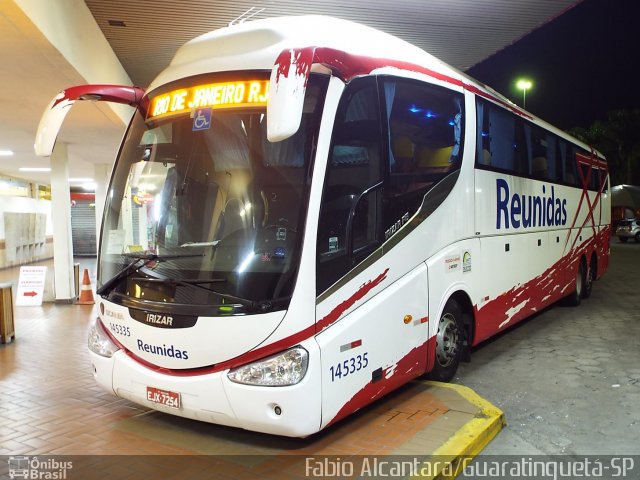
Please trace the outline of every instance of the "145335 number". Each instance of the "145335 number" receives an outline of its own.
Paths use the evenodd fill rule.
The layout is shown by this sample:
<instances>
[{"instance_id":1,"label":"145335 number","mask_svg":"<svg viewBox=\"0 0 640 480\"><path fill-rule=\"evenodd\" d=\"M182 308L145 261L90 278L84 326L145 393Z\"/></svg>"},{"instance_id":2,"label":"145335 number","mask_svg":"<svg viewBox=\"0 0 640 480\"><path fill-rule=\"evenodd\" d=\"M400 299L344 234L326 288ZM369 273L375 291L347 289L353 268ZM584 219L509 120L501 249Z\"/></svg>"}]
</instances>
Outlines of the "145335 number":
<instances>
[{"instance_id":1,"label":"145335 number","mask_svg":"<svg viewBox=\"0 0 640 480\"><path fill-rule=\"evenodd\" d=\"M349 375L368 367L368 352L346 359L341 363L330 367L331 381L333 382L337 379L345 378Z\"/></svg>"}]
</instances>

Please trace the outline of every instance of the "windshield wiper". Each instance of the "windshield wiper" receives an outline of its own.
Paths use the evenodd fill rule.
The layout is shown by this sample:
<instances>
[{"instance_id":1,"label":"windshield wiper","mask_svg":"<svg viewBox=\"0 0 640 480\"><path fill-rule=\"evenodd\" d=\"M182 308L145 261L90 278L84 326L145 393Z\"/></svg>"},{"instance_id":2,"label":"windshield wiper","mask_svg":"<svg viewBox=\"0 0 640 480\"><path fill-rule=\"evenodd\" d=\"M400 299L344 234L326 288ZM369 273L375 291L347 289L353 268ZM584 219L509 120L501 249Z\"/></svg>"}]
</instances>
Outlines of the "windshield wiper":
<instances>
[{"instance_id":1,"label":"windshield wiper","mask_svg":"<svg viewBox=\"0 0 640 480\"><path fill-rule=\"evenodd\" d=\"M217 247L220 242L220 240L213 240L215 241L197 242L187 242L183 244L180 245L181 248L188 247Z\"/></svg>"},{"instance_id":2,"label":"windshield wiper","mask_svg":"<svg viewBox=\"0 0 640 480\"><path fill-rule=\"evenodd\" d=\"M148 265L149 263L188 257L199 257L204 255L202 254L192 254L186 255L182 254L168 255L160 255L153 253L148 253L128 252L120 254L124 257L133 259L130 263L123 268L110 279L104 283L101 287L96 290L96 295L102 295L110 290L115 284L135 271Z\"/></svg>"},{"instance_id":3,"label":"windshield wiper","mask_svg":"<svg viewBox=\"0 0 640 480\"><path fill-rule=\"evenodd\" d=\"M149 252L145 253L133 252L127 252L120 255L128 258L132 258L136 260L163 261L181 258L192 257L196 257L205 256L202 254L182 254L160 255L153 253Z\"/></svg>"},{"instance_id":4,"label":"windshield wiper","mask_svg":"<svg viewBox=\"0 0 640 480\"><path fill-rule=\"evenodd\" d=\"M179 285L198 288L204 290L231 302L244 306L253 311L267 312L273 310L275 304L290 300L291 296L278 298L266 301L255 301L245 298L220 292L212 288L203 286L204 284L221 283L226 283L226 279L219 278L209 279L190 279L148 278L141 277L134 280L144 282L170 284Z\"/></svg>"}]
</instances>

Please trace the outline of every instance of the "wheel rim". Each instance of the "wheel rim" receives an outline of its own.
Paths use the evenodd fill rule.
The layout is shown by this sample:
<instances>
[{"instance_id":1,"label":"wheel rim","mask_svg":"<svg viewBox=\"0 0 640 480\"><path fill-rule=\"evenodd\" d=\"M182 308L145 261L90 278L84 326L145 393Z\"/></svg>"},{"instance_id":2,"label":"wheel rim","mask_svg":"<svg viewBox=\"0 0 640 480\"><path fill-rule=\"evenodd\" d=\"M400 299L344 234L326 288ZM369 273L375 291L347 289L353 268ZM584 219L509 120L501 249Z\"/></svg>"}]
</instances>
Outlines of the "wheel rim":
<instances>
[{"instance_id":1,"label":"wheel rim","mask_svg":"<svg viewBox=\"0 0 640 480\"><path fill-rule=\"evenodd\" d=\"M589 289L593 281L593 276L594 278L593 271L593 266L592 266L588 269L586 279L586 288Z\"/></svg>"},{"instance_id":2,"label":"wheel rim","mask_svg":"<svg viewBox=\"0 0 640 480\"><path fill-rule=\"evenodd\" d=\"M436 338L436 355L438 362L442 367L446 367L452 364L457 356L459 346L459 334L457 325L454 315L447 313L441 317L438 327L438 332Z\"/></svg>"},{"instance_id":3,"label":"wheel rim","mask_svg":"<svg viewBox=\"0 0 640 480\"><path fill-rule=\"evenodd\" d=\"M583 281L582 266L580 266L578 270L577 276L576 279L576 294L580 297L582 293Z\"/></svg>"}]
</instances>

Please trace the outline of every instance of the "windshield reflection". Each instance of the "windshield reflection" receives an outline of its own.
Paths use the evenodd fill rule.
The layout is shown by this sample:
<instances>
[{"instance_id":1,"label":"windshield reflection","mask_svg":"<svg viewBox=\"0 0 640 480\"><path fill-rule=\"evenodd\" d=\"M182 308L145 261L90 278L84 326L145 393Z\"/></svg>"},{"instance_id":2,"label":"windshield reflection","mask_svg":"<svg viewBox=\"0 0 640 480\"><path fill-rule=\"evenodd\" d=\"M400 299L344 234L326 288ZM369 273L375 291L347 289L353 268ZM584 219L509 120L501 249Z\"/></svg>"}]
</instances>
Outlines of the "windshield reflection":
<instances>
[{"instance_id":1,"label":"windshield reflection","mask_svg":"<svg viewBox=\"0 0 640 480\"><path fill-rule=\"evenodd\" d=\"M319 124L323 97L327 82L323 76L312 76L309 82L301 126L295 135L281 142L271 143L266 138L266 113L264 109L211 110L207 126L200 116L182 115L147 123L139 111L132 122L115 168L105 211L100 257L99 286L111 285L102 293L144 301L198 305L223 305L230 297L262 302L291 296L298 265L307 204L310 159ZM146 261L137 269L122 275L133 257L149 258L164 257L163 261ZM191 288L194 282L212 280L217 281L215 289Z\"/></svg>"}]
</instances>

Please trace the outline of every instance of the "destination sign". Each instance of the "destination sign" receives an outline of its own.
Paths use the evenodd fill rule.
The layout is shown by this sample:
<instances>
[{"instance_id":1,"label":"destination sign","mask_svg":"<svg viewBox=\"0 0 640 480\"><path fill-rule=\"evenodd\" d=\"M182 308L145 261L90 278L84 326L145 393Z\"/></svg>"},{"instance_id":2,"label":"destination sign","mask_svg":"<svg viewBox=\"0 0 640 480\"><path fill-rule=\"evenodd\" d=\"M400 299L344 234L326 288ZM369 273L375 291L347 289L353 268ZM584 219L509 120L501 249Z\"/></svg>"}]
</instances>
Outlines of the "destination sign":
<instances>
[{"instance_id":1,"label":"destination sign","mask_svg":"<svg viewBox=\"0 0 640 480\"><path fill-rule=\"evenodd\" d=\"M268 98L269 80L250 80L244 81L213 83L174 90L160 95L152 99L147 115L148 120L189 112L198 108L209 107L213 109L257 107L266 106Z\"/></svg>"}]
</instances>

